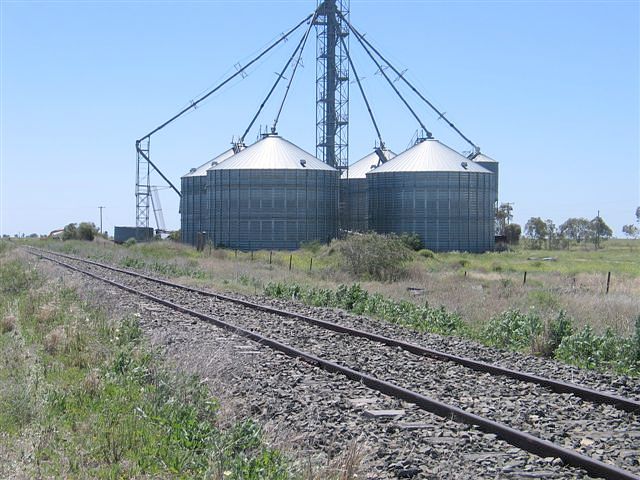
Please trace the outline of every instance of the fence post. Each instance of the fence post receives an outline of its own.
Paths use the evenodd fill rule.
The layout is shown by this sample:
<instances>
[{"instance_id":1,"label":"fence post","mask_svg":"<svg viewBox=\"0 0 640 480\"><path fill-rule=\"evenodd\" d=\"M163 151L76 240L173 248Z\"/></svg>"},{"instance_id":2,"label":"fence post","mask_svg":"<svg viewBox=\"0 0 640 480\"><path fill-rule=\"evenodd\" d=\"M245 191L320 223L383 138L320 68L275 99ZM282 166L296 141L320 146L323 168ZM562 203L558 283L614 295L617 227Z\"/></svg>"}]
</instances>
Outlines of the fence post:
<instances>
[{"instance_id":1,"label":"fence post","mask_svg":"<svg viewBox=\"0 0 640 480\"><path fill-rule=\"evenodd\" d=\"M238 256L238 251L236 248L235 253L235 257L237 260Z\"/></svg>"},{"instance_id":2,"label":"fence post","mask_svg":"<svg viewBox=\"0 0 640 480\"><path fill-rule=\"evenodd\" d=\"M292 267L292 253L290 256L289 267L289 271L291 271Z\"/></svg>"},{"instance_id":3,"label":"fence post","mask_svg":"<svg viewBox=\"0 0 640 480\"><path fill-rule=\"evenodd\" d=\"M609 270L607 278L606 290L606 294L610 293L609 292L610 284L611 275L611 272Z\"/></svg>"},{"instance_id":4,"label":"fence post","mask_svg":"<svg viewBox=\"0 0 640 480\"><path fill-rule=\"evenodd\" d=\"M273 264L272 263L272 251L270 251L269 260L269 265Z\"/></svg>"},{"instance_id":5,"label":"fence post","mask_svg":"<svg viewBox=\"0 0 640 480\"><path fill-rule=\"evenodd\" d=\"M527 284L526 283L527 277L527 271L524 272L523 281L523 285Z\"/></svg>"},{"instance_id":6,"label":"fence post","mask_svg":"<svg viewBox=\"0 0 640 480\"><path fill-rule=\"evenodd\" d=\"M251 261L255 260L254 259L254 252L252 249L251 254Z\"/></svg>"},{"instance_id":7,"label":"fence post","mask_svg":"<svg viewBox=\"0 0 640 480\"><path fill-rule=\"evenodd\" d=\"M310 259L310 263L309 270L310 271L312 270L313 260L312 256Z\"/></svg>"},{"instance_id":8,"label":"fence post","mask_svg":"<svg viewBox=\"0 0 640 480\"><path fill-rule=\"evenodd\" d=\"M464 277L467 277L467 271L464 271Z\"/></svg>"}]
</instances>

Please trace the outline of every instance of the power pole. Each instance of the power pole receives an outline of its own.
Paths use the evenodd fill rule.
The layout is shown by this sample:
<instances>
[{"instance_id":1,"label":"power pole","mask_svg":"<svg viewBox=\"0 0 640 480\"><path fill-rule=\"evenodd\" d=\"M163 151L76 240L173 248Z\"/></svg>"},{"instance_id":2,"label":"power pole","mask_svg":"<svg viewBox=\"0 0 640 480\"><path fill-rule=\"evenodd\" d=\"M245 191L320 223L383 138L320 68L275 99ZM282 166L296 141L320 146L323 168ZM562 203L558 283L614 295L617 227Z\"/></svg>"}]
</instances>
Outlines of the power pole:
<instances>
[{"instance_id":1,"label":"power pole","mask_svg":"<svg viewBox=\"0 0 640 480\"><path fill-rule=\"evenodd\" d=\"M597 213L596 222L596 246L595 244L596 251L599 247L600 241L600 213L598 209Z\"/></svg>"},{"instance_id":2,"label":"power pole","mask_svg":"<svg viewBox=\"0 0 640 480\"><path fill-rule=\"evenodd\" d=\"M103 206L98 206L98 208L100 212L100 233L102 234L103 229L102 216L102 212L104 208L107 208Z\"/></svg>"}]
</instances>

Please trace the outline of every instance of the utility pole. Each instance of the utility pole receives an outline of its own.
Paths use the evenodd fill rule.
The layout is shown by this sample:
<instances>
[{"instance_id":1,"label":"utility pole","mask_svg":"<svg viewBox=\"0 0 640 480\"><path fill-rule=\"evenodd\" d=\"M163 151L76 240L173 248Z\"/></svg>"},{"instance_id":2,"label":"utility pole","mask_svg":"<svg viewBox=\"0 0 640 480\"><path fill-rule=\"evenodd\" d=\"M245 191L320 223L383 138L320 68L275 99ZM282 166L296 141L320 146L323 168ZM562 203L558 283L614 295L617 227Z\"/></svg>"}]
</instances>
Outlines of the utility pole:
<instances>
[{"instance_id":1,"label":"utility pole","mask_svg":"<svg viewBox=\"0 0 640 480\"><path fill-rule=\"evenodd\" d=\"M98 206L98 208L100 212L100 231L101 235L103 231L102 214L102 210L107 207L102 206Z\"/></svg>"}]
</instances>

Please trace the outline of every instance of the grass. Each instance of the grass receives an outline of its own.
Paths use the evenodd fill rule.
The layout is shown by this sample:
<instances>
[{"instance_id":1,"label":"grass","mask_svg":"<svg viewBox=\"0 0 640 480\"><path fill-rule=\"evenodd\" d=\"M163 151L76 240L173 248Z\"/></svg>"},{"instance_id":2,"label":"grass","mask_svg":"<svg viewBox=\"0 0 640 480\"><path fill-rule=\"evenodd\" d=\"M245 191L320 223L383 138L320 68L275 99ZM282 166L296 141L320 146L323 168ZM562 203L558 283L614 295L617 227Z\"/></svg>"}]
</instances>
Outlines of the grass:
<instances>
[{"instance_id":1,"label":"grass","mask_svg":"<svg viewBox=\"0 0 640 480\"><path fill-rule=\"evenodd\" d=\"M15 475L31 478L129 478L133 477L170 478L279 479L301 478L285 453L271 447L261 427L249 418L230 424L219 420L220 406L200 380L168 369L157 354L144 343L136 316L117 319L81 300L74 288L39 274L22 258L8 259L10 248L0 255L0 284L3 294L0 298L0 430L0 478Z\"/></svg>"},{"instance_id":2,"label":"grass","mask_svg":"<svg viewBox=\"0 0 640 480\"><path fill-rule=\"evenodd\" d=\"M104 242L49 242L47 246L174 278L191 285L235 293L260 294L270 285L316 292L335 291L338 284L352 286L355 282L370 297L373 304L398 304L400 311L420 312L426 304L430 311L440 310L461 321L462 328L456 327L449 332L461 335L472 331L477 339L486 326L497 322L507 312L522 312L525 317L533 310L541 325L541 332L524 342L528 346L504 344L501 348L518 348L548 355L550 328L561 314L570 320L574 336L589 330L593 338L604 339L610 336L620 339L632 339L636 333L635 321L640 313L640 240L609 240L597 251L591 246L573 246L568 250L530 250L519 248L511 252L476 254L454 252L448 253L416 252L404 266L404 275L392 282L375 281L370 278L359 278L349 271L336 244L327 245L309 244L294 252L260 251L252 253L221 249L198 251L190 247L169 242L133 245L127 248ZM438 327L415 320L425 313L405 315L409 320L392 320L384 314L378 315L373 307L362 312L426 331L436 331ZM316 295L330 295L326 293L312 293L310 303L317 303ZM608 272L611 272L610 292L606 293ZM568 353L561 358L571 363ZM573 363L591 365L576 359Z\"/></svg>"}]
</instances>

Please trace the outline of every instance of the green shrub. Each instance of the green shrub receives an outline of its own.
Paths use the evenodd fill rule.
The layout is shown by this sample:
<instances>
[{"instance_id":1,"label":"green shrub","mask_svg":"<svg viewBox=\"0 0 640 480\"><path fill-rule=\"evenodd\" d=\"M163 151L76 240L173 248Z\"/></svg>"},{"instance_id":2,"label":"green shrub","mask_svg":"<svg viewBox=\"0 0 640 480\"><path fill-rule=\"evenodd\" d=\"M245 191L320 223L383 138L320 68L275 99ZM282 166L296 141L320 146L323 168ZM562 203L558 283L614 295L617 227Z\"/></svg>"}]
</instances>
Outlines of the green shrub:
<instances>
[{"instance_id":1,"label":"green shrub","mask_svg":"<svg viewBox=\"0 0 640 480\"><path fill-rule=\"evenodd\" d=\"M420 249L418 252L419 255L427 259L435 258L435 256L434 252L428 249Z\"/></svg>"},{"instance_id":2,"label":"green shrub","mask_svg":"<svg viewBox=\"0 0 640 480\"><path fill-rule=\"evenodd\" d=\"M124 246L128 248L132 247L132 246L136 245L137 242L135 238L129 238L124 242Z\"/></svg>"},{"instance_id":3,"label":"green shrub","mask_svg":"<svg viewBox=\"0 0 640 480\"><path fill-rule=\"evenodd\" d=\"M555 353L556 358L568 363L584 368L601 370L610 369L625 373L640 373L640 361L637 356L637 339L633 337L627 338L620 337L608 329L601 335L596 335L590 326L586 326L580 331L569 336L564 337Z\"/></svg>"},{"instance_id":4,"label":"green shrub","mask_svg":"<svg viewBox=\"0 0 640 480\"><path fill-rule=\"evenodd\" d=\"M402 233L399 237L400 241L408 248L414 251L419 251L425 247L419 235L410 233Z\"/></svg>"},{"instance_id":5,"label":"green shrub","mask_svg":"<svg viewBox=\"0 0 640 480\"><path fill-rule=\"evenodd\" d=\"M393 281L405 276L407 272L405 264L411 257L411 252L399 238L393 235L387 236L374 233L368 233L359 235L349 235L345 240L338 240L334 242L336 248L344 260L344 265L349 272L358 278L382 281Z\"/></svg>"},{"instance_id":6,"label":"green shrub","mask_svg":"<svg viewBox=\"0 0 640 480\"><path fill-rule=\"evenodd\" d=\"M491 318L481 331L481 338L490 345L500 348L519 350L532 347L533 343L537 336L541 334L543 330L543 324L540 318L534 311L524 314L516 309L511 309Z\"/></svg>"},{"instance_id":7,"label":"green shrub","mask_svg":"<svg viewBox=\"0 0 640 480\"><path fill-rule=\"evenodd\" d=\"M407 301L397 301L384 297L379 294L370 294L357 283L349 286L341 285L335 290L312 288L303 288L296 284L287 284L278 282L266 284L264 291L267 296L296 299L308 304L316 306L341 308L359 315L369 315L422 331L449 335L456 332L461 333L467 328L458 314L446 311L445 307L433 308L428 305L420 306Z\"/></svg>"}]
</instances>

